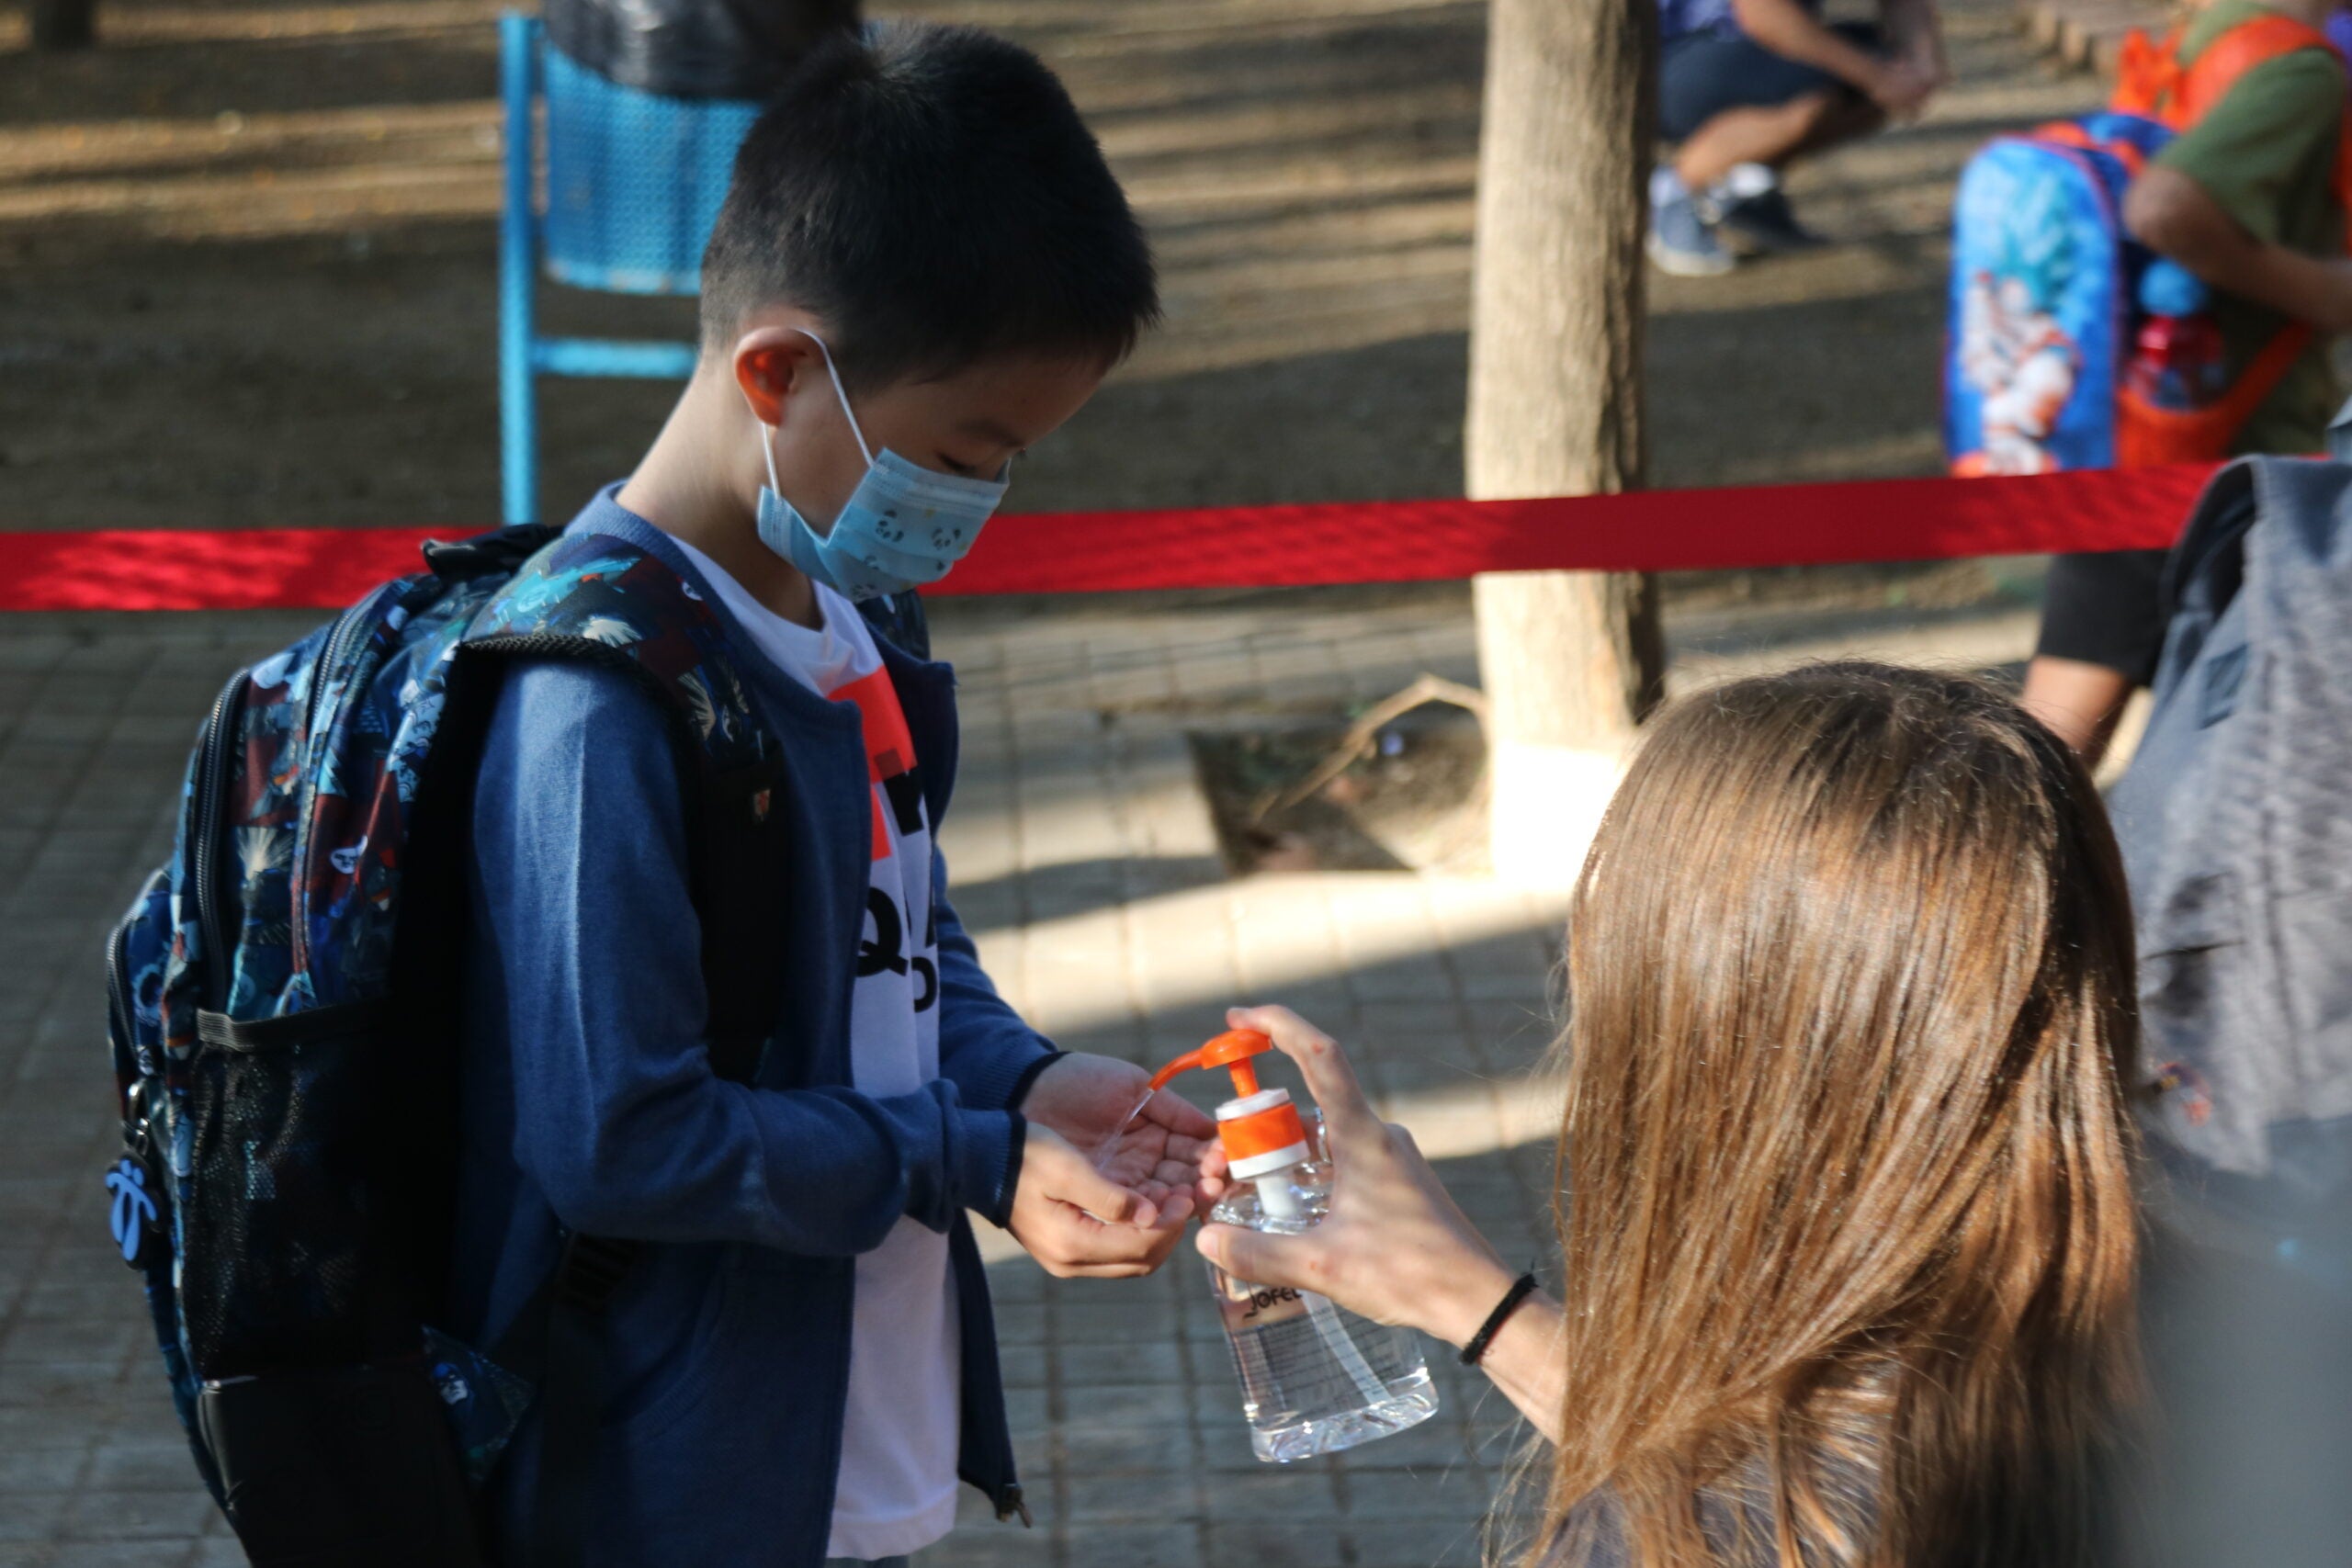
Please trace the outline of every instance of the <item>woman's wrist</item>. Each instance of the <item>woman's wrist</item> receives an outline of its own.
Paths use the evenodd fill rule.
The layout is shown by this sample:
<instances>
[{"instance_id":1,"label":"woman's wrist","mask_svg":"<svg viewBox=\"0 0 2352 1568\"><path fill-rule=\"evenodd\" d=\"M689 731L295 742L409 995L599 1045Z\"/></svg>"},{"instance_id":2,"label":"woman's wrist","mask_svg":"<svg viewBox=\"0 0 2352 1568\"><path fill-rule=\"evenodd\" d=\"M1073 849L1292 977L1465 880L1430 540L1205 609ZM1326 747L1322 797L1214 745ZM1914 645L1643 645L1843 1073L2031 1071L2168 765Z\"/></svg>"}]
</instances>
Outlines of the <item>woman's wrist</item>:
<instances>
[{"instance_id":1,"label":"woman's wrist","mask_svg":"<svg viewBox=\"0 0 2352 1568\"><path fill-rule=\"evenodd\" d=\"M1558 1442L1566 1373L1563 1336L1564 1319L1559 1303L1539 1290L1529 1295L1498 1327L1477 1366L1548 1440Z\"/></svg>"},{"instance_id":2,"label":"woman's wrist","mask_svg":"<svg viewBox=\"0 0 2352 1568\"><path fill-rule=\"evenodd\" d=\"M1460 1351L1459 1359L1464 1366L1476 1366L1500 1330L1513 1314L1538 1288L1537 1276L1531 1270L1518 1276L1476 1332Z\"/></svg>"},{"instance_id":3,"label":"woman's wrist","mask_svg":"<svg viewBox=\"0 0 2352 1568\"><path fill-rule=\"evenodd\" d=\"M1449 1267L1422 1297L1427 1305L1415 1327L1458 1348L1465 1348L1512 1288L1517 1277L1497 1258L1480 1257L1463 1260L1458 1267Z\"/></svg>"}]
</instances>

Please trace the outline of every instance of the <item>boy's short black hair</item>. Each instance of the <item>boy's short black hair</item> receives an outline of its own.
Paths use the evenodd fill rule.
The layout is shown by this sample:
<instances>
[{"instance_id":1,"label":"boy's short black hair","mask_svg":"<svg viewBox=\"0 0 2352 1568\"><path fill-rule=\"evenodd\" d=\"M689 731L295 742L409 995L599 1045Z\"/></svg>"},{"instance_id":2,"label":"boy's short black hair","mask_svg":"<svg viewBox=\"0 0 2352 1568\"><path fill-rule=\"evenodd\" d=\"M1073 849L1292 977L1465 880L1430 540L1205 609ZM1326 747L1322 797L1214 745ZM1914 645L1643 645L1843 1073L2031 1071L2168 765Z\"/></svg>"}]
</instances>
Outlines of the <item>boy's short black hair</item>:
<instances>
[{"instance_id":1,"label":"boy's short black hair","mask_svg":"<svg viewBox=\"0 0 2352 1568\"><path fill-rule=\"evenodd\" d=\"M748 131L702 265L702 335L707 347L723 351L753 308L786 299L822 317L843 379L867 387L954 373L1001 354L1091 359L1108 367L1125 356L1159 311L1149 246L1102 154L1057 77L1029 51L974 28L899 23L818 47Z\"/></svg>"}]
</instances>

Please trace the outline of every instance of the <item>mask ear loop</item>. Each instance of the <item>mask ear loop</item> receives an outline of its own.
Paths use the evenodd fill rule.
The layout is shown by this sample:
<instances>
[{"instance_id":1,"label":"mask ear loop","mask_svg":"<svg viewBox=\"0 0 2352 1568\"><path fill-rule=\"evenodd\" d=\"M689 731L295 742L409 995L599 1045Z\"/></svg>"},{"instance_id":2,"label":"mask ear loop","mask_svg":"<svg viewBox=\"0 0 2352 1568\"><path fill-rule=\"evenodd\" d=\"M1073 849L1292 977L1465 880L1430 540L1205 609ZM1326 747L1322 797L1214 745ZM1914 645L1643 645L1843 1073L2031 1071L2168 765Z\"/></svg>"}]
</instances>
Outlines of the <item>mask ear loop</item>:
<instances>
[{"instance_id":1,"label":"mask ear loop","mask_svg":"<svg viewBox=\"0 0 2352 1568\"><path fill-rule=\"evenodd\" d=\"M845 389L828 346L819 335L805 329L792 329L807 337L819 347L841 406L869 468L875 460L874 454L863 434L848 399Z\"/></svg>"},{"instance_id":2,"label":"mask ear loop","mask_svg":"<svg viewBox=\"0 0 2352 1568\"><path fill-rule=\"evenodd\" d=\"M768 477L768 489L782 499L777 469L773 449L773 428L759 415L747 391L745 395L747 409L752 412Z\"/></svg>"}]
</instances>

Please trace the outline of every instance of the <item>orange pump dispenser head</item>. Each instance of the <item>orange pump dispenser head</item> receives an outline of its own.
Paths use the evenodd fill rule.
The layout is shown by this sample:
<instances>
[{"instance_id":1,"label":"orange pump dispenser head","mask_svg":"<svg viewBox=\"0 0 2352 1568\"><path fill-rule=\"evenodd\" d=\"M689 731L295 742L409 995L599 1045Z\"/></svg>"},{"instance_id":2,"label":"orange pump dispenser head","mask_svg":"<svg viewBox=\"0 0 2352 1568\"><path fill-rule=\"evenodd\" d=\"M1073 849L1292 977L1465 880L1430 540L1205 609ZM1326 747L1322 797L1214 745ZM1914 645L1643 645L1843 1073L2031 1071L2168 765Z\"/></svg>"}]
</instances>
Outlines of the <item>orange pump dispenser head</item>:
<instances>
[{"instance_id":1,"label":"orange pump dispenser head","mask_svg":"<svg viewBox=\"0 0 2352 1568\"><path fill-rule=\"evenodd\" d=\"M1248 1097L1261 1092L1251 1057L1272 1049L1272 1039L1261 1032L1236 1030L1216 1036L1200 1047L1171 1061L1151 1078L1151 1088L1157 1091L1182 1072L1224 1066L1229 1069L1238 1097Z\"/></svg>"},{"instance_id":2,"label":"orange pump dispenser head","mask_svg":"<svg viewBox=\"0 0 2352 1568\"><path fill-rule=\"evenodd\" d=\"M1257 1031L1237 1030L1221 1034L1165 1066L1150 1081L1155 1091L1183 1071L1226 1066L1231 1076L1236 1096L1216 1111L1220 1136L1236 1179L1251 1179L1304 1161L1311 1152L1304 1126L1286 1089L1261 1089L1251 1058L1272 1048L1270 1037Z\"/></svg>"}]
</instances>

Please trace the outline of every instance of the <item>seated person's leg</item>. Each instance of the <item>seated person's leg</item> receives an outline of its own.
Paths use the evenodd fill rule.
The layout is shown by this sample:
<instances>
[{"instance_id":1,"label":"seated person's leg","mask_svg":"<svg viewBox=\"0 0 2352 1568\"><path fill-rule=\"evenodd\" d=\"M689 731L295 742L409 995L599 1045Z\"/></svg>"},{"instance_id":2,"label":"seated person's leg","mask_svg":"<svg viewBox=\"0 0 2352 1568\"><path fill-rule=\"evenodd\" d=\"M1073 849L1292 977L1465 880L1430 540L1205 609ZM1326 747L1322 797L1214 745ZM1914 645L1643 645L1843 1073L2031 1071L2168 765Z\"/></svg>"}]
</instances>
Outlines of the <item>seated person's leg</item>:
<instances>
[{"instance_id":1,"label":"seated person's leg","mask_svg":"<svg viewBox=\"0 0 2352 1568\"><path fill-rule=\"evenodd\" d=\"M1826 70L1776 55L1745 35L1727 29L1678 39L1663 53L1660 85L1661 132L1678 150L1653 185L1654 257L1665 270L1690 274L1724 270L1722 265L1682 265L1674 243L1702 227L1713 248L1720 253L1719 229L1757 250L1797 250L1819 242L1798 224L1779 187L1778 171L1792 160L1878 129L1885 117L1871 100ZM1877 29L1866 24L1846 22L1832 29L1872 54L1881 51Z\"/></svg>"}]
</instances>

